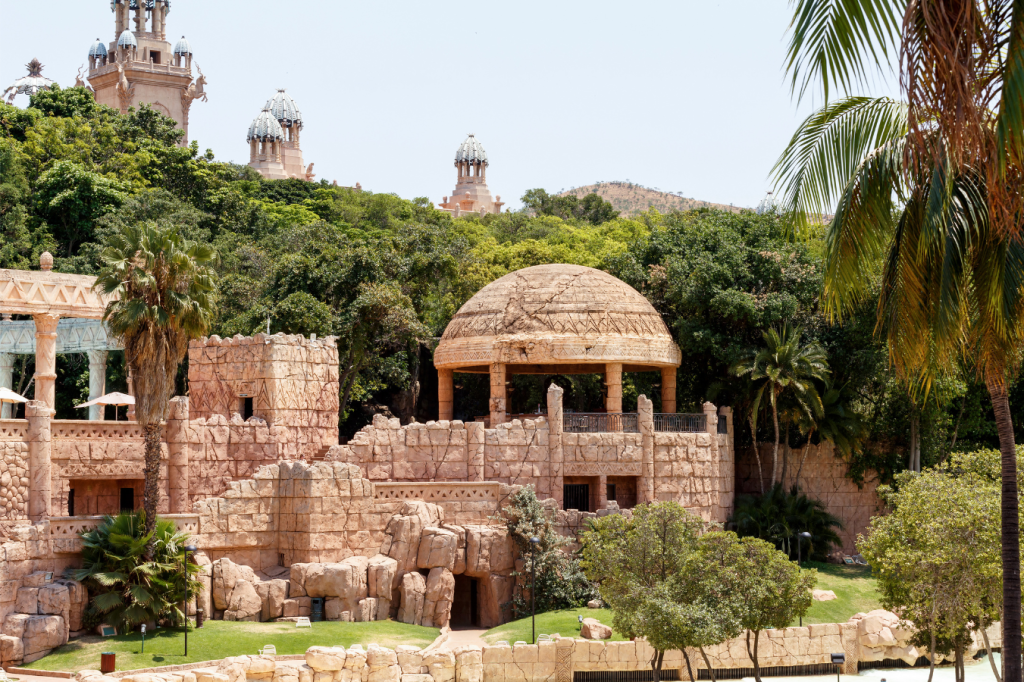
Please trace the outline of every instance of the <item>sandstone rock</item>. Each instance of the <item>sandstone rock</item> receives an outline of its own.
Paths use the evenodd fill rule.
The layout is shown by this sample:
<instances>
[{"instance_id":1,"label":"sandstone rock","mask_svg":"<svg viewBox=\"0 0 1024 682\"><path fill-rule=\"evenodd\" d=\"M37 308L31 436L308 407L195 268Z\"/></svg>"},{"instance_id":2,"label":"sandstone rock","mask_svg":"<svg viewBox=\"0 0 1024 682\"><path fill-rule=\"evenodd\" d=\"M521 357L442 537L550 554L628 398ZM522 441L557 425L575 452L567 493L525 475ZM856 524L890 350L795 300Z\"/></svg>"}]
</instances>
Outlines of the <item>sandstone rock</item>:
<instances>
[{"instance_id":1,"label":"sandstone rock","mask_svg":"<svg viewBox=\"0 0 1024 682\"><path fill-rule=\"evenodd\" d=\"M422 620L426 587L426 582L421 574L411 571L403 576L400 588L400 606L398 612L398 621L409 624L419 624Z\"/></svg>"},{"instance_id":2,"label":"sandstone rock","mask_svg":"<svg viewBox=\"0 0 1024 682\"><path fill-rule=\"evenodd\" d=\"M450 570L440 567L436 567L431 569L426 582L426 591L424 597L423 616L420 624L424 626L442 628L448 625L454 594L455 580Z\"/></svg>"},{"instance_id":3,"label":"sandstone rock","mask_svg":"<svg viewBox=\"0 0 1024 682\"><path fill-rule=\"evenodd\" d=\"M228 610L230 607L231 593L240 576L237 565L227 558L221 558L213 563L212 596L214 607L218 610Z\"/></svg>"},{"instance_id":4,"label":"sandstone rock","mask_svg":"<svg viewBox=\"0 0 1024 682\"><path fill-rule=\"evenodd\" d=\"M326 599L324 608L325 614L325 618L330 621L336 621L341 619L342 608L340 599L335 598L331 599Z\"/></svg>"},{"instance_id":5,"label":"sandstone rock","mask_svg":"<svg viewBox=\"0 0 1024 682\"><path fill-rule=\"evenodd\" d=\"M340 563L322 564L322 571L310 570L306 576L305 591L311 597L336 597L342 600L343 610L356 611L359 602L368 596L367 578L368 558L361 556L351 557Z\"/></svg>"},{"instance_id":6,"label":"sandstone rock","mask_svg":"<svg viewBox=\"0 0 1024 682\"><path fill-rule=\"evenodd\" d=\"M32 616L27 619L23 638L24 656L27 658L33 655L59 647L67 642L66 624L62 616Z\"/></svg>"},{"instance_id":7,"label":"sandstone rock","mask_svg":"<svg viewBox=\"0 0 1024 682\"><path fill-rule=\"evenodd\" d=\"M289 581L289 596L293 598L302 596L306 596L306 592L304 588L305 580L305 574L310 564L306 563L295 563L290 566Z\"/></svg>"},{"instance_id":8,"label":"sandstone rock","mask_svg":"<svg viewBox=\"0 0 1024 682\"><path fill-rule=\"evenodd\" d=\"M358 602L356 610L353 615L356 622L368 622L376 620L378 609L378 600L374 598L366 598Z\"/></svg>"},{"instance_id":9,"label":"sandstone rock","mask_svg":"<svg viewBox=\"0 0 1024 682\"><path fill-rule=\"evenodd\" d=\"M24 635L30 615L25 614L10 614L4 619L3 630L3 635L14 637L21 639Z\"/></svg>"},{"instance_id":10,"label":"sandstone rock","mask_svg":"<svg viewBox=\"0 0 1024 682\"><path fill-rule=\"evenodd\" d=\"M15 606L15 611L25 614L34 615L38 614L38 598L39 588L34 588L22 587L18 589Z\"/></svg>"},{"instance_id":11,"label":"sandstone rock","mask_svg":"<svg viewBox=\"0 0 1024 682\"><path fill-rule=\"evenodd\" d=\"M428 674L407 674L403 673L401 677L401 682L433 682L433 678Z\"/></svg>"},{"instance_id":12,"label":"sandstone rock","mask_svg":"<svg viewBox=\"0 0 1024 682\"><path fill-rule=\"evenodd\" d=\"M252 675L272 673L276 667L276 661L274 657L269 655L254 655L248 657L249 661L247 668L247 676Z\"/></svg>"},{"instance_id":13,"label":"sandstone rock","mask_svg":"<svg viewBox=\"0 0 1024 682\"><path fill-rule=\"evenodd\" d=\"M261 600L262 604L261 621L268 621L283 616L283 604L288 595L288 582L282 579L274 579L267 581L260 581L255 584L255 589Z\"/></svg>"},{"instance_id":14,"label":"sandstone rock","mask_svg":"<svg viewBox=\"0 0 1024 682\"><path fill-rule=\"evenodd\" d=\"M476 646L461 646L452 650L456 660L456 682L483 682L482 648Z\"/></svg>"},{"instance_id":15,"label":"sandstone rock","mask_svg":"<svg viewBox=\"0 0 1024 682\"><path fill-rule=\"evenodd\" d=\"M367 658L367 654L360 645L354 645L346 651L345 670L354 672L361 675L366 665Z\"/></svg>"},{"instance_id":16,"label":"sandstone rock","mask_svg":"<svg viewBox=\"0 0 1024 682\"><path fill-rule=\"evenodd\" d=\"M54 583L38 589L38 613L48 615L66 615L70 609L70 593L66 586Z\"/></svg>"},{"instance_id":17,"label":"sandstone rock","mask_svg":"<svg viewBox=\"0 0 1024 682\"><path fill-rule=\"evenodd\" d=\"M450 571L454 569L458 543L458 539L455 533L449 530L433 527L425 528L422 532L418 550L417 563L418 568L429 569L437 567L445 568Z\"/></svg>"},{"instance_id":18,"label":"sandstone rock","mask_svg":"<svg viewBox=\"0 0 1024 682\"><path fill-rule=\"evenodd\" d=\"M229 607L225 612L225 620L246 621L258 621L263 607L260 597L253 585L240 577L236 582L232 591Z\"/></svg>"},{"instance_id":19,"label":"sandstone rock","mask_svg":"<svg viewBox=\"0 0 1024 682\"><path fill-rule=\"evenodd\" d=\"M368 579L368 596L390 601L393 599L392 594L398 569L398 561L383 554L377 554L369 560L367 569Z\"/></svg>"},{"instance_id":20,"label":"sandstone rock","mask_svg":"<svg viewBox=\"0 0 1024 682\"><path fill-rule=\"evenodd\" d=\"M315 646L308 649L305 655L306 664L316 671L337 671L341 670L345 667L346 657L346 650L342 647L333 647Z\"/></svg>"},{"instance_id":21,"label":"sandstone rock","mask_svg":"<svg viewBox=\"0 0 1024 682\"><path fill-rule=\"evenodd\" d=\"M454 682L455 678L455 658L453 652L446 650L436 650L425 655L423 660L434 682Z\"/></svg>"},{"instance_id":22,"label":"sandstone rock","mask_svg":"<svg viewBox=\"0 0 1024 682\"><path fill-rule=\"evenodd\" d=\"M66 579L62 579L57 582L68 589L69 608L68 615L68 626L70 631L80 631L83 627L83 621L88 604L88 592L85 586L81 583L77 581Z\"/></svg>"},{"instance_id":23,"label":"sandstone rock","mask_svg":"<svg viewBox=\"0 0 1024 682\"><path fill-rule=\"evenodd\" d=\"M457 540L455 564L454 568L452 568L452 572L457 575L465 573L466 567L466 531L464 527L451 524L445 524L443 528L455 533Z\"/></svg>"},{"instance_id":24,"label":"sandstone rock","mask_svg":"<svg viewBox=\"0 0 1024 682\"><path fill-rule=\"evenodd\" d=\"M397 581L406 572L416 570L420 540L423 528L440 526L443 522L443 510L436 505L418 501L409 501L404 503L399 513L391 517L385 529L385 538L381 547L380 553L395 559L398 565Z\"/></svg>"},{"instance_id":25,"label":"sandstone rock","mask_svg":"<svg viewBox=\"0 0 1024 682\"><path fill-rule=\"evenodd\" d=\"M283 617L295 617L299 616L299 604L297 599L286 599L283 603Z\"/></svg>"},{"instance_id":26,"label":"sandstone rock","mask_svg":"<svg viewBox=\"0 0 1024 682\"><path fill-rule=\"evenodd\" d=\"M602 640L611 638L612 630L609 626L601 624L597 619L589 618L584 618L581 630L581 636L585 639Z\"/></svg>"},{"instance_id":27,"label":"sandstone rock","mask_svg":"<svg viewBox=\"0 0 1024 682\"><path fill-rule=\"evenodd\" d=\"M514 565L512 543L503 527L491 526L466 526L467 548L466 575L479 578L494 573L511 570Z\"/></svg>"},{"instance_id":28,"label":"sandstone rock","mask_svg":"<svg viewBox=\"0 0 1024 682\"><path fill-rule=\"evenodd\" d=\"M423 674L426 670L423 666L422 650L418 647L407 645L401 645L396 648L396 656L399 664L402 669L403 675L408 674Z\"/></svg>"},{"instance_id":29,"label":"sandstone rock","mask_svg":"<svg viewBox=\"0 0 1024 682\"><path fill-rule=\"evenodd\" d=\"M812 591L812 596L813 600L820 601L828 601L835 600L837 597L833 591L829 590L820 590L816 589Z\"/></svg>"},{"instance_id":30,"label":"sandstone rock","mask_svg":"<svg viewBox=\"0 0 1024 682\"><path fill-rule=\"evenodd\" d=\"M24 655L24 649L21 637L14 637L3 634L0 638L0 665L7 666L14 664L19 664L23 661Z\"/></svg>"},{"instance_id":31,"label":"sandstone rock","mask_svg":"<svg viewBox=\"0 0 1024 682\"><path fill-rule=\"evenodd\" d=\"M600 599L596 599L588 602L587 607L591 609L599 609L603 607L603 603Z\"/></svg>"}]
</instances>

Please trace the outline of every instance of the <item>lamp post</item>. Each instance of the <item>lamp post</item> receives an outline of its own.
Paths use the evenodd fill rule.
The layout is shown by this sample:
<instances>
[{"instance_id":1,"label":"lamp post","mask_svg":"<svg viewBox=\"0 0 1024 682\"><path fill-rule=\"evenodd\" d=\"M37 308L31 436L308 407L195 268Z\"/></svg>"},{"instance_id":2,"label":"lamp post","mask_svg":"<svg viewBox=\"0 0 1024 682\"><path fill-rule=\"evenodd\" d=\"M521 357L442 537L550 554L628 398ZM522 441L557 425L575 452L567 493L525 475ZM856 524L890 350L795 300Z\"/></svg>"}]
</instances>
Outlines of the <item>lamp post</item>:
<instances>
[{"instance_id":1,"label":"lamp post","mask_svg":"<svg viewBox=\"0 0 1024 682\"><path fill-rule=\"evenodd\" d=\"M808 531L804 531L797 534L798 544L798 568L802 567L801 566L801 552L802 548L801 546L801 542L804 538L809 540L813 537ZM802 628L802 613L799 618L799 624Z\"/></svg>"},{"instance_id":2,"label":"lamp post","mask_svg":"<svg viewBox=\"0 0 1024 682\"><path fill-rule=\"evenodd\" d=\"M536 550L540 542L540 538L535 536L530 538L531 550L531 609L532 635L532 644L536 644L535 608L535 590L536 568Z\"/></svg>"},{"instance_id":3,"label":"lamp post","mask_svg":"<svg viewBox=\"0 0 1024 682\"><path fill-rule=\"evenodd\" d=\"M187 611L189 602L188 595L188 572L187 567L190 557L198 548L194 545L188 545L184 547L185 553L185 564L183 568L185 585L185 604L183 612L185 623L185 636L184 653L186 660L188 655L188 641L189 619Z\"/></svg>"}]
</instances>

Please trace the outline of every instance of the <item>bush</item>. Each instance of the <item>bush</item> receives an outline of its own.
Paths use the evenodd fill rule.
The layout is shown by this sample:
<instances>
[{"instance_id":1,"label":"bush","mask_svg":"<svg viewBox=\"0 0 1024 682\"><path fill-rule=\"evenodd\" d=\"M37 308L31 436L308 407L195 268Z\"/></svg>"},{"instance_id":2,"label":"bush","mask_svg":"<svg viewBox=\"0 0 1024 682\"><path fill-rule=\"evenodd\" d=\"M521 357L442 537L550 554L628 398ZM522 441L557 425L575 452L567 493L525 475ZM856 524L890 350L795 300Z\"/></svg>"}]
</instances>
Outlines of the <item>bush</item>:
<instances>
[{"instance_id":1,"label":"bush","mask_svg":"<svg viewBox=\"0 0 1024 682\"><path fill-rule=\"evenodd\" d=\"M755 537L772 543L792 559L796 559L800 548L804 560L825 561L832 548L841 546L842 542L836 531L843 528L842 520L827 511L821 502L804 494L794 485L787 494L781 484L777 484L763 495L745 495L737 497L735 510L729 521L730 526L741 537ZM798 548L797 533L808 532L812 537L808 540L804 538Z\"/></svg>"},{"instance_id":2,"label":"bush","mask_svg":"<svg viewBox=\"0 0 1024 682\"><path fill-rule=\"evenodd\" d=\"M190 537L188 533L178 532L172 521L158 518L154 532L145 533L145 512L123 512L116 517L106 516L97 528L80 534L83 545L83 568L73 571L73 577L86 585L91 596L86 618L115 626L122 630L129 630L140 624L164 619L173 625L184 623L185 616L180 607L199 593L201 583L195 578L201 567L186 560L185 548ZM152 559L146 559L145 553L151 537L155 537Z\"/></svg>"}]
</instances>

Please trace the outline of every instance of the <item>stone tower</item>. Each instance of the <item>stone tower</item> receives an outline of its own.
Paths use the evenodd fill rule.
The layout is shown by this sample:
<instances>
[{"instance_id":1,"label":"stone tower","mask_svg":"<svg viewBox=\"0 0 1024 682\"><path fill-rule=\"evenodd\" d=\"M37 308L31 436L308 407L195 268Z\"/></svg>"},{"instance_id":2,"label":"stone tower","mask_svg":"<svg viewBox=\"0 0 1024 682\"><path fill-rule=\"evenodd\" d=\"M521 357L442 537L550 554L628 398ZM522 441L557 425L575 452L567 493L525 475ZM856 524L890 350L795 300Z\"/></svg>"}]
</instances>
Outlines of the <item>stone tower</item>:
<instances>
[{"instance_id":1,"label":"stone tower","mask_svg":"<svg viewBox=\"0 0 1024 682\"><path fill-rule=\"evenodd\" d=\"M294 100L286 93L285 89L278 89L277 93L267 101L262 112L252 124L247 139L250 143L250 165L268 179L292 178L313 181L312 164L307 167L304 163L300 142L300 132L303 127L302 114ZM271 154L264 149L262 143L268 140L278 146L278 151ZM263 138L273 131L279 131L281 136L278 141ZM276 129L270 123L270 118L278 124ZM282 168L276 168L279 162Z\"/></svg>"},{"instance_id":2,"label":"stone tower","mask_svg":"<svg viewBox=\"0 0 1024 682\"><path fill-rule=\"evenodd\" d=\"M173 48L166 38L166 17L170 9L170 0L112 0L111 4L115 17L115 40L106 46L98 38L89 51L89 81L98 102L127 113L128 109L146 103L175 121L185 132L183 143L187 143L190 107L197 98L207 102L205 90L206 80L200 69L198 80L192 77L192 50L184 36Z\"/></svg>"},{"instance_id":3,"label":"stone tower","mask_svg":"<svg viewBox=\"0 0 1024 682\"><path fill-rule=\"evenodd\" d=\"M489 164L485 150L472 133L467 138L457 150L454 164L457 170L457 185L451 197L445 197L439 206L457 216L462 212L487 213L500 213L502 204L499 196L492 198L486 183L486 170Z\"/></svg>"}]
</instances>

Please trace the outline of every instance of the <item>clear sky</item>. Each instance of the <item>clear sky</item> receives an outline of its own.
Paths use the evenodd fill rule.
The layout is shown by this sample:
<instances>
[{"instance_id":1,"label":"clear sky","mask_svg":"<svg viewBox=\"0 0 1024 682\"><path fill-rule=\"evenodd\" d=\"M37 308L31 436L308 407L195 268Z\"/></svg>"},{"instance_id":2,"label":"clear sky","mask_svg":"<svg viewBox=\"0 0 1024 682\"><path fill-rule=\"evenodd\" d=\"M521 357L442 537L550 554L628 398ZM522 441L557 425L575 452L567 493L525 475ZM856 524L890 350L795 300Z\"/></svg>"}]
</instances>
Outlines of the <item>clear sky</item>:
<instances>
[{"instance_id":1,"label":"clear sky","mask_svg":"<svg viewBox=\"0 0 1024 682\"><path fill-rule=\"evenodd\" d=\"M708 201L754 207L769 189L768 172L801 119L811 111L811 98L796 106L782 70L790 10L786 0L633 0L626 2L568 0L305 2L173 0L167 30L172 43L185 34L208 81L209 102L193 104L189 135L224 161L248 162L247 127L277 88L286 87L304 113L302 148L320 178L410 198L427 195L436 204L455 185L454 152L468 133L475 133L489 156L488 187L514 208L525 190L539 186L553 192L598 181L626 180ZM23 65L36 56L46 65L44 75L70 86L94 39L112 40L115 26L108 0L0 0L0 89L26 73Z\"/></svg>"}]
</instances>

